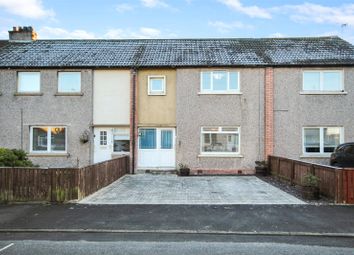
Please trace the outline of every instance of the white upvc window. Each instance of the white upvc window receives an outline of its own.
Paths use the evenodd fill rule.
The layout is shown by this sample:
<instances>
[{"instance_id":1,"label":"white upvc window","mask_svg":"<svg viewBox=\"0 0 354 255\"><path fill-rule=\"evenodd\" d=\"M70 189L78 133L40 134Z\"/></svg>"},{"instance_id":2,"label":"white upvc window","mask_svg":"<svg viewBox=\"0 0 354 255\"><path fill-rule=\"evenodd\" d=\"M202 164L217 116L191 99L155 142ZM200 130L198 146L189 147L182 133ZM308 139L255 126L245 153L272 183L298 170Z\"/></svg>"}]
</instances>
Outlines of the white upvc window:
<instances>
[{"instance_id":1,"label":"white upvc window","mask_svg":"<svg viewBox=\"0 0 354 255\"><path fill-rule=\"evenodd\" d=\"M152 76L148 76L148 95L166 95L166 76L158 75L150 75Z\"/></svg>"},{"instance_id":2,"label":"white upvc window","mask_svg":"<svg viewBox=\"0 0 354 255\"><path fill-rule=\"evenodd\" d=\"M339 70L307 70L303 72L303 92L344 92L343 71Z\"/></svg>"},{"instance_id":3,"label":"white upvc window","mask_svg":"<svg viewBox=\"0 0 354 255\"><path fill-rule=\"evenodd\" d=\"M231 155L240 154L240 127L201 127L201 155Z\"/></svg>"},{"instance_id":4,"label":"white upvc window","mask_svg":"<svg viewBox=\"0 0 354 255\"><path fill-rule=\"evenodd\" d=\"M40 91L40 72L18 72L17 75L18 81L18 85L17 92L20 93L39 93Z\"/></svg>"},{"instance_id":5,"label":"white upvc window","mask_svg":"<svg viewBox=\"0 0 354 255\"><path fill-rule=\"evenodd\" d=\"M235 94L240 92L240 76L239 72L233 71L202 71L200 79L201 83L200 84L200 89L201 93L220 94Z\"/></svg>"},{"instance_id":6,"label":"white upvc window","mask_svg":"<svg viewBox=\"0 0 354 255\"><path fill-rule=\"evenodd\" d=\"M343 143L344 140L343 129L342 127L303 127L303 155L308 156L314 155L314 156L318 155L322 155L329 156L339 144Z\"/></svg>"},{"instance_id":7,"label":"white upvc window","mask_svg":"<svg viewBox=\"0 0 354 255\"><path fill-rule=\"evenodd\" d=\"M67 128L63 126L32 126L30 129L30 153L67 153Z\"/></svg>"},{"instance_id":8,"label":"white upvc window","mask_svg":"<svg viewBox=\"0 0 354 255\"><path fill-rule=\"evenodd\" d=\"M128 153L130 150L130 132L129 128L115 128L112 130L113 140L113 152L116 153Z\"/></svg>"},{"instance_id":9,"label":"white upvc window","mask_svg":"<svg viewBox=\"0 0 354 255\"><path fill-rule=\"evenodd\" d=\"M100 145L102 146L106 146L107 144L107 131L100 131Z\"/></svg>"},{"instance_id":10,"label":"white upvc window","mask_svg":"<svg viewBox=\"0 0 354 255\"><path fill-rule=\"evenodd\" d=\"M58 92L61 93L80 93L81 91L81 72L58 72Z\"/></svg>"},{"instance_id":11,"label":"white upvc window","mask_svg":"<svg viewBox=\"0 0 354 255\"><path fill-rule=\"evenodd\" d=\"M142 150L171 150L175 147L174 143L174 130L170 128L140 128L139 131L139 149Z\"/></svg>"}]
</instances>

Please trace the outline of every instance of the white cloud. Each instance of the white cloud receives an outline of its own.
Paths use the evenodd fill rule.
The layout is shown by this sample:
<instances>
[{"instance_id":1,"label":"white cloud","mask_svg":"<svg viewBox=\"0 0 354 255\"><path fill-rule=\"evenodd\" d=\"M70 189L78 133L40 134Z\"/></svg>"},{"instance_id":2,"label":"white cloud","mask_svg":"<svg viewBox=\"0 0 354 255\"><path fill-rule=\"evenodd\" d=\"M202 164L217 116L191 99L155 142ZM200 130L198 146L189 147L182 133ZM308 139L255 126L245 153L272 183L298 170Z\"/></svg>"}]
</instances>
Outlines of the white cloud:
<instances>
[{"instance_id":1,"label":"white cloud","mask_svg":"<svg viewBox=\"0 0 354 255\"><path fill-rule=\"evenodd\" d=\"M38 30L37 34L38 34L39 39L91 39L95 38L95 34L84 30L80 30L80 29L70 31L62 28L57 28L49 27L45 26Z\"/></svg>"},{"instance_id":2,"label":"white cloud","mask_svg":"<svg viewBox=\"0 0 354 255\"><path fill-rule=\"evenodd\" d=\"M8 39L8 31L4 30L3 30L1 31L0 32L0 38L3 39Z\"/></svg>"},{"instance_id":3,"label":"white cloud","mask_svg":"<svg viewBox=\"0 0 354 255\"><path fill-rule=\"evenodd\" d=\"M326 6L317 4L309 3L305 3L298 5L286 5L278 7L272 8L273 12L279 12L285 14L289 14L291 19L296 22L304 23L309 22L319 23L336 24L340 25L343 24L354 25L354 4L350 4L338 6Z\"/></svg>"},{"instance_id":4,"label":"white cloud","mask_svg":"<svg viewBox=\"0 0 354 255\"><path fill-rule=\"evenodd\" d=\"M275 32L277 33L270 34L269 37L274 38L279 38L288 37L284 34L279 32Z\"/></svg>"},{"instance_id":5,"label":"white cloud","mask_svg":"<svg viewBox=\"0 0 354 255\"><path fill-rule=\"evenodd\" d=\"M256 6L245 6L239 1L241 0L217 0L232 9L239 12L243 13L253 18L258 18L271 19L272 17L269 11L266 9Z\"/></svg>"},{"instance_id":6,"label":"white cloud","mask_svg":"<svg viewBox=\"0 0 354 255\"><path fill-rule=\"evenodd\" d=\"M129 38L136 39L147 39L160 38L161 36L161 32L159 29L144 27L142 27L137 30L139 31L135 31L128 29L120 29L122 28L108 30L104 37L110 39L125 39Z\"/></svg>"},{"instance_id":7,"label":"white cloud","mask_svg":"<svg viewBox=\"0 0 354 255\"><path fill-rule=\"evenodd\" d=\"M228 23L220 21L211 21L207 23L209 24L208 25L215 28L220 32L222 33L226 33L232 30L237 29L252 29L253 27L253 26L245 24L241 22L237 21Z\"/></svg>"},{"instance_id":8,"label":"white cloud","mask_svg":"<svg viewBox=\"0 0 354 255\"><path fill-rule=\"evenodd\" d=\"M118 4L116 7L116 10L121 13L122 13L133 10L134 8L134 6L130 4L124 3L120 3L122 4Z\"/></svg>"},{"instance_id":9,"label":"white cloud","mask_svg":"<svg viewBox=\"0 0 354 255\"><path fill-rule=\"evenodd\" d=\"M0 7L3 8L8 12L22 17L35 19L39 19L49 17L54 17L55 15L54 11L49 9L45 9L42 4L42 0L0 0Z\"/></svg>"},{"instance_id":10,"label":"white cloud","mask_svg":"<svg viewBox=\"0 0 354 255\"><path fill-rule=\"evenodd\" d=\"M141 0L142 5L149 8L162 7L169 7L169 5L162 0Z\"/></svg>"}]
</instances>

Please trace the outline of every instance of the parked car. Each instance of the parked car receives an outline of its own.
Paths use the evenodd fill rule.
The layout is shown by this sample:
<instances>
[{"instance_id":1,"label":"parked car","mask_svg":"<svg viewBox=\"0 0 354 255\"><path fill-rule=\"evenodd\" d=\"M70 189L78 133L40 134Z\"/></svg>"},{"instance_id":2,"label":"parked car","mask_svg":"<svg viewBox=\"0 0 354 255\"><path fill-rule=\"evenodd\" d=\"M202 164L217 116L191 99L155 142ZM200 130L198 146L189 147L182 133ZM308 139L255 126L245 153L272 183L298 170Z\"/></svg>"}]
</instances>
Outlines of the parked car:
<instances>
[{"instance_id":1,"label":"parked car","mask_svg":"<svg viewBox=\"0 0 354 255\"><path fill-rule=\"evenodd\" d=\"M338 145L337 147L331 155L330 160L330 164L331 166L344 167L354 167L354 142L349 142L351 143L346 143Z\"/></svg>"}]
</instances>

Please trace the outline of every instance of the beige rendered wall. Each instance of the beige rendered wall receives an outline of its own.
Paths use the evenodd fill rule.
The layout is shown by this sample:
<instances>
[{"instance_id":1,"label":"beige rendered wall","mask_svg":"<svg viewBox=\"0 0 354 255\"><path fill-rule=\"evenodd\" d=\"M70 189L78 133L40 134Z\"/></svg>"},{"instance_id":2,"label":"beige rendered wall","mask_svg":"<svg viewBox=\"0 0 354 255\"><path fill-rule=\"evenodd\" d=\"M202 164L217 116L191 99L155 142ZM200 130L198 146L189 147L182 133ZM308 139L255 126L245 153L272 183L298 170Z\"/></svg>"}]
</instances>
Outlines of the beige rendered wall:
<instances>
[{"instance_id":1,"label":"beige rendered wall","mask_svg":"<svg viewBox=\"0 0 354 255\"><path fill-rule=\"evenodd\" d=\"M130 70L94 70L94 98L93 117L94 125L129 125L130 119Z\"/></svg>"},{"instance_id":2,"label":"beige rendered wall","mask_svg":"<svg viewBox=\"0 0 354 255\"><path fill-rule=\"evenodd\" d=\"M143 70L138 72L138 122L139 126L176 126L176 71L171 69L151 69L149 70ZM166 76L166 95L148 95L148 75L161 75Z\"/></svg>"}]
</instances>

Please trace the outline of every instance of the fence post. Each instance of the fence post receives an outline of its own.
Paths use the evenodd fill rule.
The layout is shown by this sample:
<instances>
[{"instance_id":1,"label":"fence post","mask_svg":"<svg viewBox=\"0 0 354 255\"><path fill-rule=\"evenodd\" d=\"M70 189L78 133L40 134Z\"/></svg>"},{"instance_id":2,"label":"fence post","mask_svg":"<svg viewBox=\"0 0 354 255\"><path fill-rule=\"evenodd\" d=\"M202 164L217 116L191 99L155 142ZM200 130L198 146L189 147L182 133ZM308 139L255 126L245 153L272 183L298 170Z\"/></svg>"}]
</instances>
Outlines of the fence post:
<instances>
[{"instance_id":1,"label":"fence post","mask_svg":"<svg viewBox=\"0 0 354 255\"><path fill-rule=\"evenodd\" d=\"M341 171L335 170L336 179L335 186L335 203L345 203L344 199L343 180L343 171Z\"/></svg>"},{"instance_id":2,"label":"fence post","mask_svg":"<svg viewBox=\"0 0 354 255\"><path fill-rule=\"evenodd\" d=\"M14 182L13 173L13 169L9 168L7 170L8 175L7 177L8 181L7 194L7 201L13 201L14 195Z\"/></svg>"},{"instance_id":3,"label":"fence post","mask_svg":"<svg viewBox=\"0 0 354 255\"><path fill-rule=\"evenodd\" d=\"M268 174L272 175L270 174L272 174L271 166L271 162L270 164L271 160L271 155L268 155L267 160L267 164Z\"/></svg>"},{"instance_id":4,"label":"fence post","mask_svg":"<svg viewBox=\"0 0 354 255\"><path fill-rule=\"evenodd\" d=\"M315 168L313 164L311 164L310 167L310 173L313 175L315 175Z\"/></svg>"},{"instance_id":5,"label":"fence post","mask_svg":"<svg viewBox=\"0 0 354 255\"><path fill-rule=\"evenodd\" d=\"M277 179L280 180L280 159L278 156L277 161L277 167L276 171Z\"/></svg>"},{"instance_id":6,"label":"fence post","mask_svg":"<svg viewBox=\"0 0 354 255\"><path fill-rule=\"evenodd\" d=\"M55 190L55 186L54 188L55 184L53 183L57 183L53 180L55 180L55 170L53 169L48 169L50 172L51 179L51 183L49 187L51 196L50 195L51 199L51 202L55 202L55 194L56 196L55 192L56 194Z\"/></svg>"},{"instance_id":7,"label":"fence post","mask_svg":"<svg viewBox=\"0 0 354 255\"><path fill-rule=\"evenodd\" d=\"M290 181L290 185L293 186L294 184L295 170L295 163L293 159L291 162L291 168Z\"/></svg>"}]
</instances>

